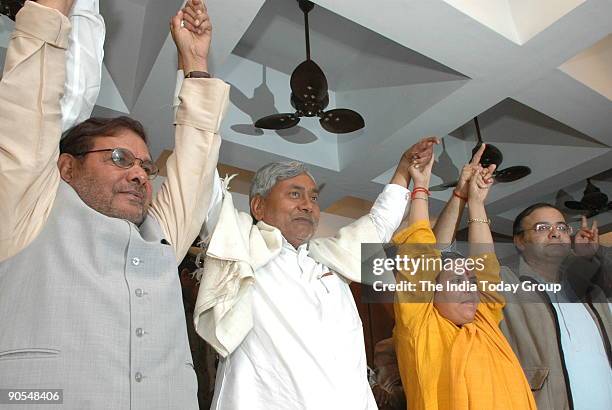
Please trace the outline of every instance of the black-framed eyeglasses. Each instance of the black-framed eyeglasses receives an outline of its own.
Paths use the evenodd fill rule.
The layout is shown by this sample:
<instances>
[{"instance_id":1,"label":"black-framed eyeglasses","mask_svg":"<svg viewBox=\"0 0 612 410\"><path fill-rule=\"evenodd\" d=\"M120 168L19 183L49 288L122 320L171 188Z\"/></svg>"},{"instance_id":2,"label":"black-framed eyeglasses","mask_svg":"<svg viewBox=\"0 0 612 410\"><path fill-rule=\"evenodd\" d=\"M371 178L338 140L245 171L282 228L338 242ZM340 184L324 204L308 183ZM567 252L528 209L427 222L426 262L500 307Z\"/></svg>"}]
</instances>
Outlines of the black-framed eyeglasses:
<instances>
[{"instance_id":1,"label":"black-framed eyeglasses","mask_svg":"<svg viewBox=\"0 0 612 410\"><path fill-rule=\"evenodd\" d=\"M547 234L552 231L553 227L557 232L571 235L573 232L573 228L567 224L562 222L556 224L552 224L544 222L540 222L535 224L533 228L525 229L519 232L520 233L533 230L537 233L545 233Z\"/></svg>"},{"instance_id":2,"label":"black-framed eyeglasses","mask_svg":"<svg viewBox=\"0 0 612 410\"><path fill-rule=\"evenodd\" d=\"M72 154L75 156L83 156L87 154L98 152L111 152L111 159L114 165L124 169L128 169L135 165L138 160L140 162L140 166L145 172L149 180L153 180L157 175L159 171L158 167L151 160L143 160L134 156L132 152L124 148L110 148L108 149L93 150Z\"/></svg>"}]
</instances>

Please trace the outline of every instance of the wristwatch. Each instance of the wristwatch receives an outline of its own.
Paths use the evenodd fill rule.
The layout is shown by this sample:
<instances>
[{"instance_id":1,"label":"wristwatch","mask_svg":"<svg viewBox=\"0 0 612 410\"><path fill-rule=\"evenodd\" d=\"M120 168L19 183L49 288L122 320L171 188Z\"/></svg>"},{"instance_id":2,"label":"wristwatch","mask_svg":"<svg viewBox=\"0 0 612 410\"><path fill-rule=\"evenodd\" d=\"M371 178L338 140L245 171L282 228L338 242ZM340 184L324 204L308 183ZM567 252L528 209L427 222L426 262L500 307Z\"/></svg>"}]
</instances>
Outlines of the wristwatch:
<instances>
[{"instance_id":1,"label":"wristwatch","mask_svg":"<svg viewBox=\"0 0 612 410\"><path fill-rule=\"evenodd\" d=\"M202 71L191 71L185 75L185 78L211 78L211 76L208 72Z\"/></svg>"}]
</instances>

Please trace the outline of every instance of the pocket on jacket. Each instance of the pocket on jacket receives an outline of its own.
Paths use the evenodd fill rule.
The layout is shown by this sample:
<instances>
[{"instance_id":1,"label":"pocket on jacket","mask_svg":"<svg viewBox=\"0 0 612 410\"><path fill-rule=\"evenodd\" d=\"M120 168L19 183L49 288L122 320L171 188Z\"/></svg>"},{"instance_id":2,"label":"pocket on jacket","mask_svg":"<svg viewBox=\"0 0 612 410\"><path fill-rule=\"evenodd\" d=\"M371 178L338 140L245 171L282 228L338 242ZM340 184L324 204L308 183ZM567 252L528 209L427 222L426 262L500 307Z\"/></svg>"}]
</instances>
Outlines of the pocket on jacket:
<instances>
[{"instance_id":1,"label":"pocket on jacket","mask_svg":"<svg viewBox=\"0 0 612 410\"><path fill-rule=\"evenodd\" d=\"M537 391L541 390L545 382L548 377L550 369L547 367L532 367L524 369L525 375L532 391Z\"/></svg>"},{"instance_id":2,"label":"pocket on jacket","mask_svg":"<svg viewBox=\"0 0 612 410\"><path fill-rule=\"evenodd\" d=\"M10 350L0 351L0 361L7 360L13 360L36 359L50 358L59 357L60 351L56 349L44 348L26 348L22 349L14 349Z\"/></svg>"}]
</instances>

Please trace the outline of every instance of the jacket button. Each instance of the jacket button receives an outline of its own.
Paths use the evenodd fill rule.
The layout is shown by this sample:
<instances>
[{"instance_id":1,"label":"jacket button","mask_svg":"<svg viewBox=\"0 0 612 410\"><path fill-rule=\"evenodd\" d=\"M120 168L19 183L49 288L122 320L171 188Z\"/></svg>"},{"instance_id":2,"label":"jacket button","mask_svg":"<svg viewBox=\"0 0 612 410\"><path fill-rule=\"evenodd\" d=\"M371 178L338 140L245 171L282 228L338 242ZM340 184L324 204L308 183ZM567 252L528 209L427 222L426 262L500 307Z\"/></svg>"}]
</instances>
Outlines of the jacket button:
<instances>
[{"instance_id":1,"label":"jacket button","mask_svg":"<svg viewBox=\"0 0 612 410\"><path fill-rule=\"evenodd\" d=\"M143 376L140 372L136 372L135 375L135 381L137 382L141 382L143 378Z\"/></svg>"},{"instance_id":2,"label":"jacket button","mask_svg":"<svg viewBox=\"0 0 612 410\"><path fill-rule=\"evenodd\" d=\"M133 257L131 261L134 266L138 266L140 263L140 259L137 257Z\"/></svg>"},{"instance_id":3,"label":"jacket button","mask_svg":"<svg viewBox=\"0 0 612 410\"><path fill-rule=\"evenodd\" d=\"M139 288L135 290L135 295L138 297L142 297L144 295L144 291L140 288Z\"/></svg>"},{"instance_id":4,"label":"jacket button","mask_svg":"<svg viewBox=\"0 0 612 410\"><path fill-rule=\"evenodd\" d=\"M141 328L137 328L136 331L136 336L138 337L142 337L144 334L145 333L143 329Z\"/></svg>"}]
</instances>

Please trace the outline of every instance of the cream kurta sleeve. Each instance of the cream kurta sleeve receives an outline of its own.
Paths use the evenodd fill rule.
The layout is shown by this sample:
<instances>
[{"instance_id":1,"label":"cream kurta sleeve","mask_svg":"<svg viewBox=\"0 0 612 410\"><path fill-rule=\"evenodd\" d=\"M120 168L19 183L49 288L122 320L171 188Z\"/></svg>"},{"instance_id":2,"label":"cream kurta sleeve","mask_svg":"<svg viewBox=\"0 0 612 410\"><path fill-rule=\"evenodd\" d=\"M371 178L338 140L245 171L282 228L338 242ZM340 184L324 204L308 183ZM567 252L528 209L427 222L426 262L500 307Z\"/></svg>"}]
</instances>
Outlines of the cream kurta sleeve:
<instances>
[{"instance_id":1,"label":"cream kurta sleeve","mask_svg":"<svg viewBox=\"0 0 612 410\"><path fill-rule=\"evenodd\" d=\"M66 17L56 10L45 7L33 2L27 2L17 16L15 27L6 56L4 71L0 88L0 261L5 260L27 246L38 234L46 221L55 197L60 178L56 163L59 153L59 142L61 134L61 121L60 100L64 91L65 59L70 23Z\"/></svg>"},{"instance_id":2,"label":"cream kurta sleeve","mask_svg":"<svg viewBox=\"0 0 612 410\"><path fill-rule=\"evenodd\" d=\"M220 144L219 128L229 100L229 85L218 79L184 79L179 98L181 102L176 115L175 146L174 153L167 159L167 177L153 202L150 212L159 222L166 237L175 249L177 262L182 260L193 241L200 231L207 215L211 198Z\"/></svg>"}]
</instances>

